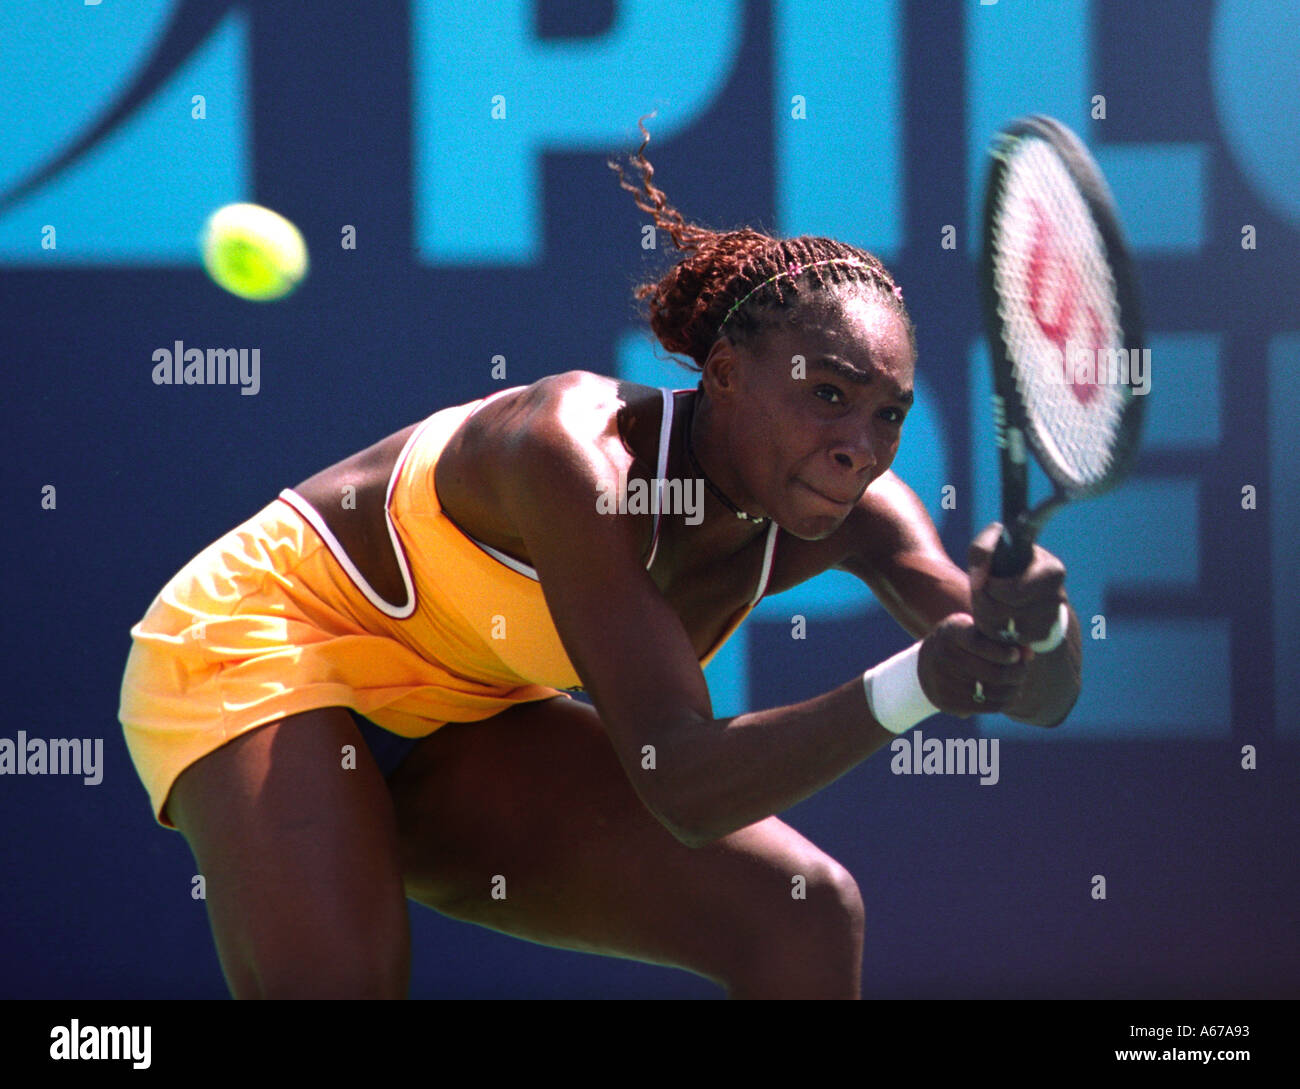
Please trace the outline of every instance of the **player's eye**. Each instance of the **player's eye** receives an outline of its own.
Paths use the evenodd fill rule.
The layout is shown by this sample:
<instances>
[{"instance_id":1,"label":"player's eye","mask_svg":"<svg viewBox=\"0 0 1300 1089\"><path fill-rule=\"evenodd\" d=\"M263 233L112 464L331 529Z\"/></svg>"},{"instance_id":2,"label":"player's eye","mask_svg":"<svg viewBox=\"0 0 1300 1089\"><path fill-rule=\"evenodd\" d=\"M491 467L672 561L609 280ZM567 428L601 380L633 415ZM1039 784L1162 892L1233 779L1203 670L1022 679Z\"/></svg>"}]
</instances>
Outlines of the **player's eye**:
<instances>
[{"instance_id":1,"label":"player's eye","mask_svg":"<svg viewBox=\"0 0 1300 1089\"><path fill-rule=\"evenodd\" d=\"M816 388L815 394L819 395L824 392L828 392L841 399L837 402L824 398L821 398L832 404L844 404L843 395L839 389L833 386L827 385L821 385Z\"/></svg>"},{"instance_id":2,"label":"player's eye","mask_svg":"<svg viewBox=\"0 0 1300 1089\"><path fill-rule=\"evenodd\" d=\"M905 419L906 415L903 411L893 407L882 410L882 416L889 422L896 425L901 426Z\"/></svg>"}]
</instances>

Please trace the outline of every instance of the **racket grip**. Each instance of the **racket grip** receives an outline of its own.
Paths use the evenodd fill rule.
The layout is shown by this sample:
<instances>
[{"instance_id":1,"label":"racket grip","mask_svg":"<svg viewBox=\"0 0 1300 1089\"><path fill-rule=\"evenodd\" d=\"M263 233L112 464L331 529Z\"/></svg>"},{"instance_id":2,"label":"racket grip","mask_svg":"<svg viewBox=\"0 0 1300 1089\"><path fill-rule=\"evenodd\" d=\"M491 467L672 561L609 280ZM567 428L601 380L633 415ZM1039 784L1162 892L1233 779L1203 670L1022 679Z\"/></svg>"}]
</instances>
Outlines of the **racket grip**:
<instances>
[{"instance_id":1,"label":"racket grip","mask_svg":"<svg viewBox=\"0 0 1300 1089\"><path fill-rule=\"evenodd\" d=\"M1004 526L992 559L991 574L999 578L1015 577L1024 572L1030 564L1033 556L1034 536L1031 530L1021 523L1017 523L1010 531Z\"/></svg>"}]
</instances>

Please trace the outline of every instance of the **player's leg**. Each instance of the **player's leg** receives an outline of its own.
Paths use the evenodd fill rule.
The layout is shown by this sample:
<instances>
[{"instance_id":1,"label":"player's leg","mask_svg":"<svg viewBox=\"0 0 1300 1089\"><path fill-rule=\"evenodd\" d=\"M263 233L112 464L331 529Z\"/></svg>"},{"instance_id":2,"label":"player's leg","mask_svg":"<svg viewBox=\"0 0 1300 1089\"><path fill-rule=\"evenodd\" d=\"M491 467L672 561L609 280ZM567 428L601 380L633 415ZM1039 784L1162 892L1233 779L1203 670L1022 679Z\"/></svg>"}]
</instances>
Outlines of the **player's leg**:
<instances>
[{"instance_id":1,"label":"player's leg","mask_svg":"<svg viewBox=\"0 0 1300 1089\"><path fill-rule=\"evenodd\" d=\"M188 840L205 880L208 912L222 968L234 997L405 997L409 979L409 918L398 858L395 820L390 795L348 710L334 707L292 715L244 734L185 769L171 790L166 811ZM348 744L355 748L356 768L345 767L344 749Z\"/></svg>"},{"instance_id":2,"label":"player's leg","mask_svg":"<svg viewBox=\"0 0 1300 1089\"><path fill-rule=\"evenodd\" d=\"M653 818L635 794L592 707L557 698L516 707L479 723L449 725L419 743L388 782L394 798L408 895L448 915L549 945L681 967L717 981L735 997L858 997L862 957L863 908L856 884L844 868L784 823L771 817L699 849L684 847Z\"/></svg>"}]
</instances>

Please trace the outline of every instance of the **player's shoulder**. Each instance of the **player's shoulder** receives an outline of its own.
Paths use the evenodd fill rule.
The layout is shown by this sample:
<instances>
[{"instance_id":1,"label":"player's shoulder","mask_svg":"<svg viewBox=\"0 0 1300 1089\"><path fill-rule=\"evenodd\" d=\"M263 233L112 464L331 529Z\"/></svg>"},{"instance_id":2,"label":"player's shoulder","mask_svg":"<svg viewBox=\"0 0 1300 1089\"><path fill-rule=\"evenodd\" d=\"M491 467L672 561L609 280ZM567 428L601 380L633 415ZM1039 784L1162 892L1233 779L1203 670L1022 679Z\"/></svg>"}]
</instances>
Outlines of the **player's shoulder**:
<instances>
[{"instance_id":1,"label":"player's shoulder","mask_svg":"<svg viewBox=\"0 0 1300 1089\"><path fill-rule=\"evenodd\" d=\"M550 375L493 400L472 416L464 440L464 461L478 465L492 494L505 495L520 481L530 487L543 483L554 500L563 492L574 490L584 494L594 488L616 487L620 473L628 473L636 456L630 438L635 436L639 445L648 431L643 424L653 404L663 404L658 389L583 370L572 370Z\"/></svg>"},{"instance_id":2,"label":"player's shoulder","mask_svg":"<svg viewBox=\"0 0 1300 1089\"><path fill-rule=\"evenodd\" d=\"M652 405L661 403L661 393L655 388L584 370L574 369L545 377L520 390L514 398L502 398L499 412L483 421L487 426L506 425L506 433L499 435L517 453L526 455L573 454L584 450L591 457L620 464L631 451L626 446L630 420Z\"/></svg>"},{"instance_id":3,"label":"player's shoulder","mask_svg":"<svg viewBox=\"0 0 1300 1089\"><path fill-rule=\"evenodd\" d=\"M650 398L658 398L660 394L657 388L589 371L574 369L545 377L534 384L538 401L552 414L572 413L566 419L566 423L579 425L579 433L589 429L592 424L605 421L620 408L638 406Z\"/></svg>"},{"instance_id":4,"label":"player's shoulder","mask_svg":"<svg viewBox=\"0 0 1300 1089\"><path fill-rule=\"evenodd\" d=\"M489 492L531 556L536 548L545 553L547 539L584 541L585 555L602 554L612 563L617 555L635 562L647 546L651 528L647 519L607 517L639 457L648 455L651 398L663 404L659 390L590 372L573 370L546 377L520 393L513 411L514 425L500 435L490 458Z\"/></svg>"}]
</instances>

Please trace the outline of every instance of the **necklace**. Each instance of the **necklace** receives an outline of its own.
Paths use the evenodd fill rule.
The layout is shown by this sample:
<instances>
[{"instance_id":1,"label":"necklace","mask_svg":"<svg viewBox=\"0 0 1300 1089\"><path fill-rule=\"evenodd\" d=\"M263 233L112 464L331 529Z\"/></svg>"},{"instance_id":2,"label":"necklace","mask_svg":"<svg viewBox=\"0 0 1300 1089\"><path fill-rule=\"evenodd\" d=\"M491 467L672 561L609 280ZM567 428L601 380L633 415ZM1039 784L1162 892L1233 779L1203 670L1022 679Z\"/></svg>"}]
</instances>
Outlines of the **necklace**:
<instances>
[{"instance_id":1,"label":"necklace","mask_svg":"<svg viewBox=\"0 0 1300 1089\"><path fill-rule=\"evenodd\" d=\"M719 501L735 514L737 518L760 524L768 520L764 517L752 516L738 508L710 479L704 471L695 456L691 436L696 403L701 393L697 389L696 398L692 400L690 416L686 426L686 446L688 457L695 471L703 480L706 486Z\"/></svg>"}]
</instances>

